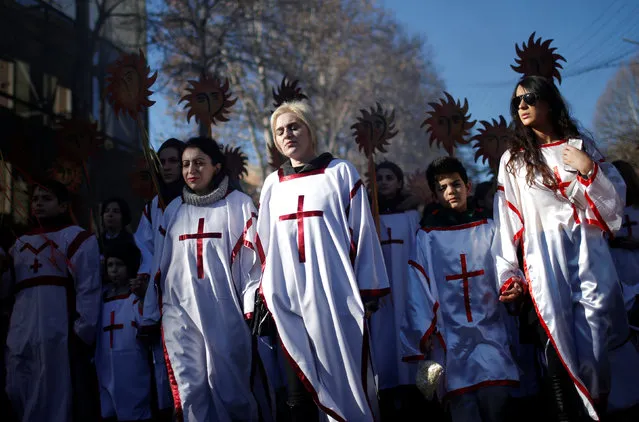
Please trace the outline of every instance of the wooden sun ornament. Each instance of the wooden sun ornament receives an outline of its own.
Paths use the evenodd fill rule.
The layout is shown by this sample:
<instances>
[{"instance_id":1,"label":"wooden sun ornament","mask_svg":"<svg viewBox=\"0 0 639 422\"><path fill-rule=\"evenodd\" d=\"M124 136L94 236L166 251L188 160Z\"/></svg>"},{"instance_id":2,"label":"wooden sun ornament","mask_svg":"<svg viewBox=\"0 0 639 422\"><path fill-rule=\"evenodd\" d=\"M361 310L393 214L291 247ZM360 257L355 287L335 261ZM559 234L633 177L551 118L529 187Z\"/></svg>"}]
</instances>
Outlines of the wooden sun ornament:
<instances>
[{"instance_id":1,"label":"wooden sun ornament","mask_svg":"<svg viewBox=\"0 0 639 422\"><path fill-rule=\"evenodd\" d=\"M418 170L413 173L407 175L407 191L410 197L411 197L417 202L425 206L433 202L432 192L429 187L426 176L426 172L423 170Z\"/></svg>"},{"instance_id":2,"label":"wooden sun ornament","mask_svg":"<svg viewBox=\"0 0 639 422\"><path fill-rule=\"evenodd\" d=\"M186 102L184 109L188 109L187 118L188 123L191 117L195 117L196 122L207 126L210 135L211 125L216 124L216 120L219 122L228 122L229 109L236 103L237 98L231 99L228 79L222 84L221 80L207 74L202 74L198 80L188 80L191 86L186 89L190 92L180 99L179 103Z\"/></svg>"},{"instance_id":3,"label":"wooden sun ornament","mask_svg":"<svg viewBox=\"0 0 639 422\"><path fill-rule=\"evenodd\" d=\"M427 113L431 116L424 120L420 127L428 126L426 131L431 134L430 141L430 146L435 140L438 147L443 147L450 156L454 156L454 149L456 144L467 144L471 141L466 139L477 120L470 121L471 114L467 114L469 108L467 99L464 99L463 107L458 99L457 102L449 93L444 92L446 98L440 99L440 103L433 102L428 104L433 108Z\"/></svg>"},{"instance_id":4,"label":"wooden sun ornament","mask_svg":"<svg viewBox=\"0 0 639 422\"><path fill-rule=\"evenodd\" d=\"M279 87L272 90L274 102L273 105L276 108L286 102L295 101L300 101L308 98L302 91L302 90L298 85L299 80L287 80L287 76L284 76Z\"/></svg>"},{"instance_id":5,"label":"wooden sun ornament","mask_svg":"<svg viewBox=\"0 0 639 422\"><path fill-rule=\"evenodd\" d=\"M541 38L535 39L535 31L530 36L527 43L523 42L521 48L515 43L515 48L518 58L514 59L518 66L511 65L511 68L517 72L527 76L542 76L550 80L554 78L561 84L561 76L558 70L563 68L559 61L567 62L564 57L556 53L556 47L551 48L550 45L553 40L549 39L542 43Z\"/></svg>"},{"instance_id":6,"label":"wooden sun ornament","mask_svg":"<svg viewBox=\"0 0 639 422\"><path fill-rule=\"evenodd\" d=\"M226 162L226 166L228 170L229 176L231 179L238 180L242 179L246 174L248 177L248 157L241 151L240 147L233 148L232 146L226 145L223 150L225 156Z\"/></svg>"},{"instance_id":7,"label":"wooden sun ornament","mask_svg":"<svg viewBox=\"0 0 639 422\"><path fill-rule=\"evenodd\" d=\"M113 107L116 117L121 110L125 115L127 113L136 120L142 139L143 151L156 191L160 193L159 184L159 169L157 165L157 155L151 146L141 112L155 103L148 98L152 93L149 89L157 78L157 72L150 76L150 70L142 50L138 54L124 54L107 68L107 97ZM165 205L161 196L157 197L160 205L163 209Z\"/></svg>"},{"instance_id":8,"label":"wooden sun ornament","mask_svg":"<svg viewBox=\"0 0 639 422\"><path fill-rule=\"evenodd\" d=\"M379 235L379 211L374 154L378 151L383 153L387 152L386 148L389 144L389 140L399 133L395 130L394 122L395 114L394 109L390 114L382 108L380 104L376 102L376 107L371 107L370 110L360 109L361 117L358 117L357 122L351 126L355 140L358 145L360 152L363 152L368 159L368 171L372 196L372 211L378 233Z\"/></svg>"},{"instance_id":9,"label":"wooden sun ornament","mask_svg":"<svg viewBox=\"0 0 639 422\"><path fill-rule=\"evenodd\" d=\"M140 112L156 103L148 98L152 93L150 88L156 80L158 75L156 71L152 76L143 52L140 50L139 54L124 54L108 67L106 80L107 84L107 97L112 106L117 117L121 112L124 114L129 114L132 118L138 120Z\"/></svg>"},{"instance_id":10,"label":"wooden sun ornament","mask_svg":"<svg viewBox=\"0 0 639 422\"><path fill-rule=\"evenodd\" d=\"M389 145L388 141L398 133L395 129L394 124L395 113L393 109L390 115L384 111L379 103L376 103L376 108L371 107L370 110L362 109L360 111L362 115L359 117L357 122L351 126L355 140L358 145L360 152L363 152L367 158L372 157L375 152L379 151L385 153L388 151L384 148Z\"/></svg>"},{"instance_id":11,"label":"wooden sun ornament","mask_svg":"<svg viewBox=\"0 0 639 422\"><path fill-rule=\"evenodd\" d=\"M508 141L512 138L513 134L504 117L500 115L498 121L492 118L492 122L484 121L480 121L484 128L479 128L479 133L471 139L477 142L472 146L477 149L475 156L476 163L481 158L484 165L486 161L493 172L497 172L501 157L508 147Z\"/></svg>"},{"instance_id":12,"label":"wooden sun ornament","mask_svg":"<svg viewBox=\"0 0 639 422\"><path fill-rule=\"evenodd\" d=\"M65 186L70 192L75 193L77 192L82 183L83 175L83 166L81 162L75 161L65 157L59 157L53 164L51 168L49 169L48 174L52 179L56 180Z\"/></svg>"},{"instance_id":13,"label":"wooden sun ornament","mask_svg":"<svg viewBox=\"0 0 639 422\"><path fill-rule=\"evenodd\" d=\"M60 127L55 133L54 140L58 148L59 153L64 157L70 160L83 163L87 161L89 157L95 154L98 150L100 146L104 144L104 140L101 134L98 130L97 122L92 122L88 120L74 118L60 122Z\"/></svg>"}]
</instances>

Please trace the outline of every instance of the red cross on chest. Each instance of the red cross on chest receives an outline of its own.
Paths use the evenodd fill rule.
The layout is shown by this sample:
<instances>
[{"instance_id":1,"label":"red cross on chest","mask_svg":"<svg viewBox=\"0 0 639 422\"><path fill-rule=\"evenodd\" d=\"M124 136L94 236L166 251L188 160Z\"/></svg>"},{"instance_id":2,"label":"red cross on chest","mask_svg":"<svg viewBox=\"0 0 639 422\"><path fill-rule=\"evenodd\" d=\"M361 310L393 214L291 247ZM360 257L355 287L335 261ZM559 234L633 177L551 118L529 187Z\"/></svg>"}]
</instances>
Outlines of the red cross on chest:
<instances>
[{"instance_id":1,"label":"red cross on chest","mask_svg":"<svg viewBox=\"0 0 639 422\"><path fill-rule=\"evenodd\" d=\"M187 234L183 234L179 236L179 241L182 241L196 239L196 263L198 276L198 280L204 278L203 261L203 239L208 238L222 238L222 232L209 232L205 233L204 228L205 218L200 218L198 222L198 231L195 233Z\"/></svg>"},{"instance_id":2,"label":"red cross on chest","mask_svg":"<svg viewBox=\"0 0 639 422\"><path fill-rule=\"evenodd\" d=\"M632 221L630 217L627 213L624 217L624 222L621 227L626 228L626 229L628 233L628 237L633 237L632 225L633 226L635 226L639 224L637 221Z\"/></svg>"},{"instance_id":3,"label":"red cross on chest","mask_svg":"<svg viewBox=\"0 0 639 422\"><path fill-rule=\"evenodd\" d=\"M38 273L38 269L42 267L36 256L36 258L34 258L33 264L29 266L33 271L33 272L37 274Z\"/></svg>"},{"instance_id":4,"label":"red cross on chest","mask_svg":"<svg viewBox=\"0 0 639 422\"><path fill-rule=\"evenodd\" d=\"M461 274L455 274L446 276L445 279L448 281L463 280L463 289L465 309L468 322L472 322L472 315L470 305L469 290L469 286L470 278L479 276L484 275L484 270L482 269L468 272L466 258L466 254L460 254L461 266Z\"/></svg>"},{"instance_id":5,"label":"red cross on chest","mask_svg":"<svg viewBox=\"0 0 639 422\"><path fill-rule=\"evenodd\" d=\"M304 195L299 195L298 200L297 213L283 215L279 217L279 221L293 220L297 220L297 237L299 261L301 263L305 263L305 250L304 227L304 218L313 217L322 217L324 212L319 210L311 211L304 211Z\"/></svg>"},{"instance_id":6,"label":"red cross on chest","mask_svg":"<svg viewBox=\"0 0 639 422\"><path fill-rule=\"evenodd\" d=\"M110 316L110 325L107 326L103 328L104 333L105 332L109 332L110 342L110 346L111 350L113 348L114 330L120 330L124 328L124 324L115 324L115 311L111 311Z\"/></svg>"},{"instance_id":7,"label":"red cross on chest","mask_svg":"<svg viewBox=\"0 0 639 422\"><path fill-rule=\"evenodd\" d=\"M387 228L388 239L384 240L381 241L381 245L404 244L404 240L400 239L393 239L392 236L392 232L390 227Z\"/></svg>"}]
</instances>

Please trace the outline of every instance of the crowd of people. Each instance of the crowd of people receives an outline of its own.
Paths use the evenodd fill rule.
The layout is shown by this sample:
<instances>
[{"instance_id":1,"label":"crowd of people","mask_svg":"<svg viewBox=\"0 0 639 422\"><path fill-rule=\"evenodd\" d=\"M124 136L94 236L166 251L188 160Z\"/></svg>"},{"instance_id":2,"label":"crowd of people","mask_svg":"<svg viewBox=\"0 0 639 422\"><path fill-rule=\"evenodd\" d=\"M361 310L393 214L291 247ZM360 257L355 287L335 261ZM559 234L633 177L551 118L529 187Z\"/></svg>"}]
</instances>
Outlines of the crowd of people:
<instances>
[{"instance_id":1,"label":"crowd of people","mask_svg":"<svg viewBox=\"0 0 639 422\"><path fill-rule=\"evenodd\" d=\"M32 227L2 256L2 296L11 306L4 356L6 420L27 422L116 421L256 422L261 421L449 421L453 422L639 420L639 182L638 170L623 161L607 163L594 142L578 129L554 83L542 77L528 75L517 82L510 105L514 137L501 159L497 179L474 186L460 160L448 155L434 159L425 172L434 202L424 207L405 193L403 169L386 160L376 165L378 209L372 211L366 186L352 163L318 151L317 129L312 109L303 101L283 102L269 120L276 148L288 160L264 180L258 205L231 180L221 147L208 137L166 140L158 150L162 178L157 196L144 207L135 232L128 231L132 213L125 200L109 197L101 206L102 231L99 237L71 222L68 192L62 184L48 180L35 184L31 198ZM436 377L429 370L442 368Z\"/></svg>"}]
</instances>

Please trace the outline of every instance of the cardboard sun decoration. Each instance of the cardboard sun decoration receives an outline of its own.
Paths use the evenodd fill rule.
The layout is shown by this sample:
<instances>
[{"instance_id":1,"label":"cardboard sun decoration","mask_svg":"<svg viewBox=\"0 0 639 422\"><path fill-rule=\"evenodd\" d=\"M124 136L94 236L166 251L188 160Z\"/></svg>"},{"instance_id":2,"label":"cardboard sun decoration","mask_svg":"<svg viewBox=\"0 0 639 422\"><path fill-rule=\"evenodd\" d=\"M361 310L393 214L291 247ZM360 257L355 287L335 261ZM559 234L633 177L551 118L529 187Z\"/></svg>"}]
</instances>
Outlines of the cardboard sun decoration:
<instances>
[{"instance_id":1,"label":"cardboard sun decoration","mask_svg":"<svg viewBox=\"0 0 639 422\"><path fill-rule=\"evenodd\" d=\"M289 81L286 76L284 76L279 87L272 89L274 102L273 105L276 108L286 102L295 101L301 101L308 98L302 91L302 90L298 85L299 81L295 80Z\"/></svg>"},{"instance_id":2,"label":"cardboard sun decoration","mask_svg":"<svg viewBox=\"0 0 639 422\"><path fill-rule=\"evenodd\" d=\"M247 168L248 157L241 151L240 147L233 148L232 146L226 145L223 150L226 162L226 167L228 171L230 179L238 180L242 179L244 175L248 175L248 166Z\"/></svg>"},{"instance_id":3,"label":"cardboard sun decoration","mask_svg":"<svg viewBox=\"0 0 639 422\"><path fill-rule=\"evenodd\" d=\"M521 74L527 76L542 76L550 80L556 79L561 84L561 76L558 70L563 68L559 61L561 60L566 62L565 58L555 52L557 48L550 48L550 44L554 40L550 39L542 42L540 37L535 41L535 31L530 36L527 43L523 42L521 48L515 43L515 48L518 58L514 59L518 66L511 65L512 69Z\"/></svg>"},{"instance_id":4,"label":"cardboard sun decoration","mask_svg":"<svg viewBox=\"0 0 639 422\"><path fill-rule=\"evenodd\" d=\"M472 146L477 149L475 156L476 163L481 158L484 165L487 161L489 167L495 172L498 170L501 157L508 148L509 140L515 135L509 127L504 117L500 115L498 121L492 118L492 122L484 121L479 122L484 126L477 131L480 132L471 139L477 142Z\"/></svg>"},{"instance_id":5,"label":"cardboard sun decoration","mask_svg":"<svg viewBox=\"0 0 639 422\"><path fill-rule=\"evenodd\" d=\"M107 94L107 98L112 105L116 117L121 113L128 114L134 119L139 119L139 113L156 103L148 98L153 92L149 90L157 78L157 72L151 75L143 52L140 49L139 54L124 54L107 68L106 88Z\"/></svg>"},{"instance_id":6,"label":"cardboard sun decoration","mask_svg":"<svg viewBox=\"0 0 639 422\"><path fill-rule=\"evenodd\" d=\"M77 192L82 183L83 177L83 167L82 163L74 160L71 160L65 157L59 157L48 171L49 177L65 185L68 190L73 193Z\"/></svg>"},{"instance_id":7,"label":"cardboard sun decoration","mask_svg":"<svg viewBox=\"0 0 639 422\"><path fill-rule=\"evenodd\" d=\"M390 115L384 111L379 103L376 103L376 108L371 106L370 110L360 109L361 116L357 118L357 122L351 126L355 140L358 145L360 152L363 152L366 157L372 157L375 152L379 151L383 153L387 152L386 148L389 144L389 140L399 132L395 131L394 122L395 114L393 109Z\"/></svg>"},{"instance_id":8,"label":"cardboard sun decoration","mask_svg":"<svg viewBox=\"0 0 639 422\"><path fill-rule=\"evenodd\" d=\"M58 149L59 154L63 157L70 160L82 163L86 162L90 156L94 155L104 143L102 135L98 130L97 122L93 122L83 119L74 118L66 120L60 122L60 127L55 132L54 141Z\"/></svg>"},{"instance_id":9,"label":"cardboard sun decoration","mask_svg":"<svg viewBox=\"0 0 639 422\"><path fill-rule=\"evenodd\" d=\"M231 94L229 91L229 83L228 79L222 84L221 80L216 77L206 74L202 74L198 80L188 80L191 86L186 89L190 92L180 99L179 103L186 102L184 109L188 109L187 118L188 123L191 117L195 117L196 122L207 126L210 131L210 126L219 122L226 122L229 120L226 115L230 113L229 109L236 103L237 98L231 100Z\"/></svg>"},{"instance_id":10,"label":"cardboard sun decoration","mask_svg":"<svg viewBox=\"0 0 639 422\"><path fill-rule=\"evenodd\" d=\"M375 163L374 158L374 154L378 151L385 153L390 140L399 133L395 129L394 122L395 114L394 109L390 114L382 108L380 104L376 102L376 107L371 107L370 110L360 109L361 116L357 118L357 122L352 125L353 135L360 151L368 158L368 170L372 200L372 211L378 236L380 232L379 211Z\"/></svg>"},{"instance_id":11,"label":"cardboard sun decoration","mask_svg":"<svg viewBox=\"0 0 639 422\"><path fill-rule=\"evenodd\" d=\"M427 205L433 202L433 197L427 181L425 170L418 170L406 176L407 178L407 191L410 197L414 198L416 202L425 205Z\"/></svg>"},{"instance_id":12,"label":"cardboard sun decoration","mask_svg":"<svg viewBox=\"0 0 639 422\"><path fill-rule=\"evenodd\" d=\"M428 104L433 108L427 113L431 116L424 120L420 127L428 126L427 131L431 136L429 141L431 146L435 140L438 147L443 147L450 157L454 155L454 148L456 144L467 144L471 141L466 139L470 131L477 121L470 121L471 114L468 114L468 102L465 98L463 106L448 93L444 92L446 99L440 99L440 103L432 102Z\"/></svg>"}]
</instances>

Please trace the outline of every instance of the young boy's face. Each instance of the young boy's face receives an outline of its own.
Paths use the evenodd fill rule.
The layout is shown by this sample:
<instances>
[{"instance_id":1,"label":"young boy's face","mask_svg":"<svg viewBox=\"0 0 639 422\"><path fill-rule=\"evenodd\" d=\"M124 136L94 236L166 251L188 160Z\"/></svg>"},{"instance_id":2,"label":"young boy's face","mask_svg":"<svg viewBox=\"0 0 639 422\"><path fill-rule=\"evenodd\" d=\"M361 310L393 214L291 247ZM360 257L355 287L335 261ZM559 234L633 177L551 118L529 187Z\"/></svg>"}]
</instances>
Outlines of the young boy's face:
<instances>
[{"instance_id":1,"label":"young boy's face","mask_svg":"<svg viewBox=\"0 0 639 422\"><path fill-rule=\"evenodd\" d=\"M465 184L458 172L453 173L441 174L435 177L436 185L435 194L439 204L446 208L450 208L459 212L463 212L467 210L467 201L471 186L470 182L466 183Z\"/></svg>"},{"instance_id":2,"label":"young boy's face","mask_svg":"<svg viewBox=\"0 0 639 422\"><path fill-rule=\"evenodd\" d=\"M106 262L107 275L111 281L118 284L127 282L129 277L128 276L127 269L126 265L124 261L118 258L114 257L109 257Z\"/></svg>"},{"instance_id":3,"label":"young boy's face","mask_svg":"<svg viewBox=\"0 0 639 422\"><path fill-rule=\"evenodd\" d=\"M58 202L59 201L55 194L39 186L34 189L31 199L31 206L33 215L39 219L56 217L66 212L67 208L67 204Z\"/></svg>"}]
</instances>

